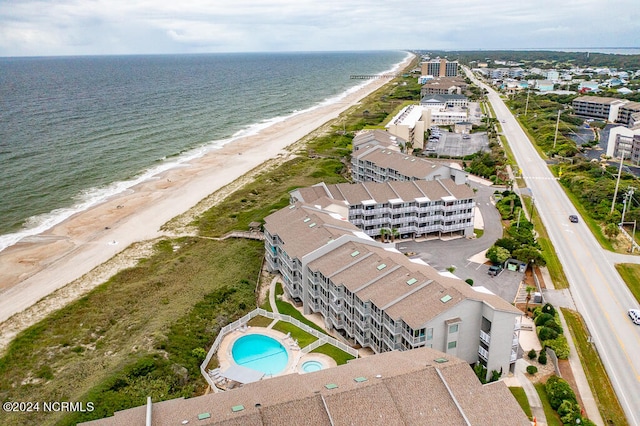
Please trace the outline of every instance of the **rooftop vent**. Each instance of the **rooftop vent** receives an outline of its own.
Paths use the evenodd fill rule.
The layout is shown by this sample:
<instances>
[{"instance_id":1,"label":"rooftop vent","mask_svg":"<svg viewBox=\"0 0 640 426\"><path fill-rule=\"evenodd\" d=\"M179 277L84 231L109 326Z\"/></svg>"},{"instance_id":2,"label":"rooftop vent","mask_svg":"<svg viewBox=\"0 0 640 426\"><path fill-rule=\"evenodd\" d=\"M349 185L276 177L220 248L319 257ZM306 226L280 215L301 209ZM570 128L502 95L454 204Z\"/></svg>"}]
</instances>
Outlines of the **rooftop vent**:
<instances>
[{"instance_id":1,"label":"rooftop vent","mask_svg":"<svg viewBox=\"0 0 640 426\"><path fill-rule=\"evenodd\" d=\"M386 268L387 265L383 263L377 266L378 271L379 270L384 270L382 269Z\"/></svg>"},{"instance_id":2,"label":"rooftop vent","mask_svg":"<svg viewBox=\"0 0 640 426\"><path fill-rule=\"evenodd\" d=\"M304 219L303 222L306 223L310 221L311 219L307 217L307 218Z\"/></svg>"},{"instance_id":3,"label":"rooftop vent","mask_svg":"<svg viewBox=\"0 0 640 426\"><path fill-rule=\"evenodd\" d=\"M447 294L448 295L443 296L440 300L441 300L441 302L445 303L451 300L452 298L451 296Z\"/></svg>"},{"instance_id":4,"label":"rooftop vent","mask_svg":"<svg viewBox=\"0 0 640 426\"><path fill-rule=\"evenodd\" d=\"M360 252L356 250L357 251L355 251L351 253L351 257L355 257L360 254Z\"/></svg>"},{"instance_id":5,"label":"rooftop vent","mask_svg":"<svg viewBox=\"0 0 640 426\"><path fill-rule=\"evenodd\" d=\"M418 279L412 278L405 282L409 285L412 285L416 283Z\"/></svg>"},{"instance_id":6,"label":"rooftop vent","mask_svg":"<svg viewBox=\"0 0 640 426\"><path fill-rule=\"evenodd\" d=\"M207 419L211 417L210 413L200 413L202 414L198 414L198 420L202 420Z\"/></svg>"},{"instance_id":7,"label":"rooftop vent","mask_svg":"<svg viewBox=\"0 0 640 426\"><path fill-rule=\"evenodd\" d=\"M326 389L330 389L329 390L338 388L338 385L333 383L329 383L331 384L326 384L325 387Z\"/></svg>"},{"instance_id":8,"label":"rooftop vent","mask_svg":"<svg viewBox=\"0 0 640 426\"><path fill-rule=\"evenodd\" d=\"M358 377L354 378L354 381L359 383L367 381L367 379L368 378L360 376L362 377Z\"/></svg>"},{"instance_id":9,"label":"rooftop vent","mask_svg":"<svg viewBox=\"0 0 640 426\"><path fill-rule=\"evenodd\" d=\"M233 412L237 412L242 411L246 408L242 405L236 405L231 407L232 411Z\"/></svg>"},{"instance_id":10,"label":"rooftop vent","mask_svg":"<svg viewBox=\"0 0 640 426\"><path fill-rule=\"evenodd\" d=\"M316 224L315 222L308 225L310 228L311 228L317 225Z\"/></svg>"}]
</instances>

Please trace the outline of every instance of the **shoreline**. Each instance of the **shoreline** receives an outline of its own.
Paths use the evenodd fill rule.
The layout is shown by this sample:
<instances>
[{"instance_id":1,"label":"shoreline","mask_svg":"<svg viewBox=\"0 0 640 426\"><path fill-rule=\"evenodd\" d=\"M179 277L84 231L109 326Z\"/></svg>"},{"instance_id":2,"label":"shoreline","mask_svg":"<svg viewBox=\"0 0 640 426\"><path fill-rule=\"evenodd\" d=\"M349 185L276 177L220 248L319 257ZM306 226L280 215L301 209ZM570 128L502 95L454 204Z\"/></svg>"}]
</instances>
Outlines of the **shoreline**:
<instances>
[{"instance_id":1,"label":"shoreline","mask_svg":"<svg viewBox=\"0 0 640 426\"><path fill-rule=\"evenodd\" d=\"M348 93L336 102L315 107L277 122L255 134L242 137L202 156L184 163L82 212L77 213L59 224L37 235L26 238L0 252L0 323L4 325L7 320L32 306L47 296L97 269L132 245L174 234L162 229L168 224L175 221L217 193L240 179L253 179L252 174L267 166L271 160L284 161L291 153L291 147L390 81L385 79L373 79L370 83ZM396 69L404 70L414 58L414 54L405 58ZM7 336L3 329L0 345ZM54 310L55 306L41 315L43 316ZM17 320L25 329L24 320ZM109 276L118 272L117 267Z\"/></svg>"}]
</instances>

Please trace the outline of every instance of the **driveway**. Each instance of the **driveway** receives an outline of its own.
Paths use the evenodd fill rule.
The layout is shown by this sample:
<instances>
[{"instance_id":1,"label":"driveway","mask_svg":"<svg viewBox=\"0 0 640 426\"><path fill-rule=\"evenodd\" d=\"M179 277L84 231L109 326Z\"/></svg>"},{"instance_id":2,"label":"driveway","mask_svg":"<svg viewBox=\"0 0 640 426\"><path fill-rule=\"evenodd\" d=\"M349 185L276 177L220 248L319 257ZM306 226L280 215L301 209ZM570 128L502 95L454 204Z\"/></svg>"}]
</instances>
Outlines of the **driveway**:
<instances>
[{"instance_id":1,"label":"driveway","mask_svg":"<svg viewBox=\"0 0 640 426\"><path fill-rule=\"evenodd\" d=\"M418 253L413 257L418 257L439 271L446 271L450 266L455 266L454 275L464 280L471 278L476 286L483 286L509 302L513 302L517 293L518 287L523 278L523 273L505 270L496 277L487 274L489 266L483 263L485 259L482 253L492 246L497 239L502 237L503 231L500 216L491 200L491 196L497 188L484 185L474 182L470 182L471 187L477 189L476 196L476 204L484 222L484 233L481 238L473 239L459 238L448 241L437 239L422 241L407 240L398 242L395 248L404 253L411 252Z\"/></svg>"}]
</instances>

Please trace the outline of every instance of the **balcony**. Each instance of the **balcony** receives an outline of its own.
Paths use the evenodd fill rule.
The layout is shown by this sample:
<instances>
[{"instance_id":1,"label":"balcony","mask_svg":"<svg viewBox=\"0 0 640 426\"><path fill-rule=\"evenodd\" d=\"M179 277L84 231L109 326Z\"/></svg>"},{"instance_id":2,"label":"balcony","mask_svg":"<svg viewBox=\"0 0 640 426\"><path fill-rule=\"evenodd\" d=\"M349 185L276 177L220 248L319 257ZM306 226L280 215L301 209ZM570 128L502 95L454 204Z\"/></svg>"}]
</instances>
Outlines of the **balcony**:
<instances>
[{"instance_id":1,"label":"balcony","mask_svg":"<svg viewBox=\"0 0 640 426\"><path fill-rule=\"evenodd\" d=\"M480 337L481 341L482 341L488 345L490 345L491 335L481 330L480 333Z\"/></svg>"},{"instance_id":2,"label":"balcony","mask_svg":"<svg viewBox=\"0 0 640 426\"><path fill-rule=\"evenodd\" d=\"M486 361L488 361L488 351L485 349L481 347L479 347L478 352L479 356Z\"/></svg>"}]
</instances>

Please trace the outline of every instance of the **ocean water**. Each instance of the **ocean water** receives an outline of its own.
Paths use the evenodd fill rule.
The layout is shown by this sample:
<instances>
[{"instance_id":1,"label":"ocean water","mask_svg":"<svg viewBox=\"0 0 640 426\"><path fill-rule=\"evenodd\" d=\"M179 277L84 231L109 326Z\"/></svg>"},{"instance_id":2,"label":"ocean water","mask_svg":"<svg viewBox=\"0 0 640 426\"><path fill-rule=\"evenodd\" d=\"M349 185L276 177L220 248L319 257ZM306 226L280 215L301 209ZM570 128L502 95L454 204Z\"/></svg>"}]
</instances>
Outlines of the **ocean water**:
<instances>
[{"instance_id":1,"label":"ocean water","mask_svg":"<svg viewBox=\"0 0 640 426\"><path fill-rule=\"evenodd\" d=\"M286 117L328 102L334 102L355 87L367 83L349 76L387 72L407 56L407 52L386 51L378 52L284 53L75 57L0 58L0 251L25 237L47 229L72 215L163 171L245 135L253 133Z\"/></svg>"}]
</instances>

